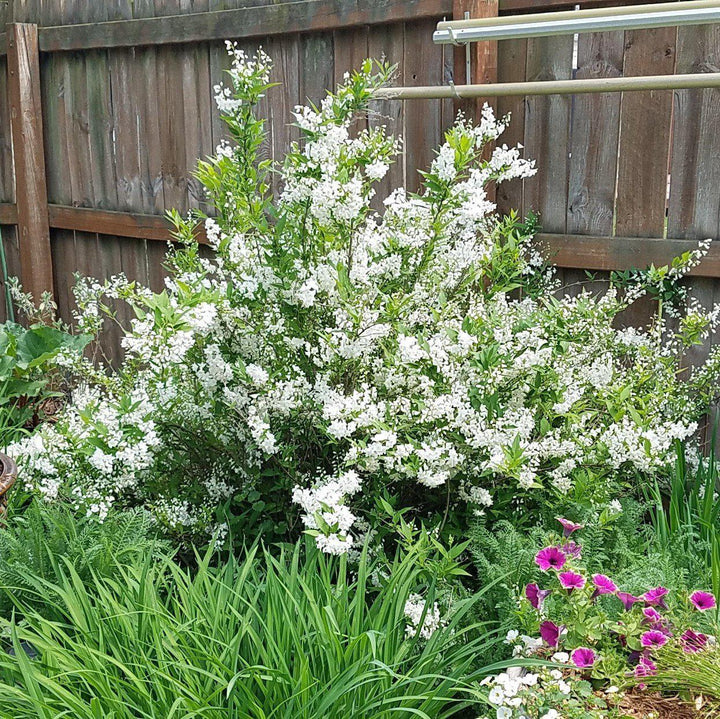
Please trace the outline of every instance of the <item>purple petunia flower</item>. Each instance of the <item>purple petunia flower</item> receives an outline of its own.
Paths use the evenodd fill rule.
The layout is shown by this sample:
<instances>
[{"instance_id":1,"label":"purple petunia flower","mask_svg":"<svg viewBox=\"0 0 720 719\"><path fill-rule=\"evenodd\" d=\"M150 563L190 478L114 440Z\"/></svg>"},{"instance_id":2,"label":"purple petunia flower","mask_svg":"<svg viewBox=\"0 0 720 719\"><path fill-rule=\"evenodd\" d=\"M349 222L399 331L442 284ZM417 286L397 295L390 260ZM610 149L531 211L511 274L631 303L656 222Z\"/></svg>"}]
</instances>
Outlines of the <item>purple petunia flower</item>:
<instances>
[{"instance_id":1,"label":"purple petunia flower","mask_svg":"<svg viewBox=\"0 0 720 719\"><path fill-rule=\"evenodd\" d=\"M570 592L576 589L582 589L585 585L586 581L584 577L581 575L571 571L559 573L558 578L562 587Z\"/></svg>"},{"instance_id":2,"label":"purple petunia flower","mask_svg":"<svg viewBox=\"0 0 720 719\"><path fill-rule=\"evenodd\" d=\"M562 552L568 557L574 559L580 559L582 552L582 546L571 540L561 546Z\"/></svg>"},{"instance_id":3,"label":"purple petunia flower","mask_svg":"<svg viewBox=\"0 0 720 719\"><path fill-rule=\"evenodd\" d=\"M593 649L583 647L579 647L571 652L571 659L577 668L587 668L593 666L596 660L596 655Z\"/></svg>"},{"instance_id":4,"label":"purple petunia flower","mask_svg":"<svg viewBox=\"0 0 720 719\"><path fill-rule=\"evenodd\" d=\"M540 624L540 628L539 629L541 637L550 647L557 648L559 644L559 640L565 626L560 626L551 621L547 620Z\"/></svg>"},{"instance_id":5,"label":"purple petunia flower","mask_svg":"<svg viewBox=\"0 0 720 719\"><path fill-rule=\"evenodd\" d=\"M703 649L707 644L708 640L708 636L701 633L697 633L691 629L687 629L680 637L684 653L695 653Z\"/></svg>"},{"instance_id":6,"label":"purple petunia flower","mask_svg":"<svg viewBox=\"0 0 720 719\"><path fill-rule=\"evenodd\" d=\"M666 634L657 630L651 630L644 633L641 637L641 646L649 648L658 648L667 643L668 639Z\"/></svg>"},{"instance_id":7,"label":"purple petunia flower","mask_svg":"<svg viewBox=\"0 0 720 719\"><path fill-rule=\"evenodd\" d=\"M537 610L540 610L546 597L551 594L551 590L541 590L536 583L528 583L525 589L525 595L533 608Z\"/></svg>"},{"instance_id":8,"label":"purple petunia flower","mask_svg":"<svg viewBox=\"0 0 720 719\"><path fill-rule=\"evenodd\" d=\"M630 611L630 610L635 603L641 601L640 598L633 595L629 593L625 592L618 591L616 595L623 605L626 611Z\"/></svg>"},{"instance_id":9,"label":"purple petunia flower","mask_svg":"<svg viewBox=\"0 0 720 719\"><path fill-rule=\"evenodd\" d=\"M572 533L583 528L585 526L560 517L556 517L556 520L562 525L563 529L563 533L565 537L569 537Z\"/></svg>"},{"instance_id":10,"label":"purple petunia flower","mask_svg":"<svg viewBox=\"0 0 720 719\"><path fill-rule=\"evenodd\" d=\"M698 611L707 611L716 607L716 601L714 595L708 592L702 591L695 591L690 596L690 601Z\"/></svg>"},{"instance_id":11,"label":"purple petunia flower","mask_svg":"<svg viewBox=\"0 0 720 719\"><path fill-rule=\"evenodd\" d=\"M601 574L593 574L592 579L593 583L596 588L593 597L606 594L613 594L617 591L617 587L611 579L605 575Z\"/></svg>"},{"instance_id":12,"label":"purple petunia flower","mask_svg":"<svg viewBox=\"0 0 720 719\"><path fill-rule=\"evenodd\" d=\"M642 599L650 606L656 606L664 609L668 609L664 598L668 593L668 589L660 586L646 592L642 595Z\"/></svg>"},{"instance_id":13,"label":"purple petunia flower","mask_svg":"<svg viewBox=\"0 0 720 719\"><path fill-rule=\"evenodd\" d=\"M647 607L643 609L643 615L649 622L654 623L662 621L662 616L652 607Z\"/></svg>"},{"instance_id":14,"label":"purple petunia flower","mask_svg":"<svg viewBox=\"0 0 720 719\"><path fill-rule=\"evenodd\" d=\"M639 662L635 667L634 674L636 678L640 678L654 675L657 671L657 667L653 661L649 658L641 655Z\"/></svg>"},{"instance_id":15,"label":"purple petunia flower","mask_svg":"<svg viewBox=\"0 0 720 719\"><path fill-rule=\"evenodd\" d=\"M557 570L562 569L566 562L566 558L563 552L557 547L550 546L543 549L538 552L535 557L535 562L544 573L551 568Z\"/></svg>"}]
</instances>

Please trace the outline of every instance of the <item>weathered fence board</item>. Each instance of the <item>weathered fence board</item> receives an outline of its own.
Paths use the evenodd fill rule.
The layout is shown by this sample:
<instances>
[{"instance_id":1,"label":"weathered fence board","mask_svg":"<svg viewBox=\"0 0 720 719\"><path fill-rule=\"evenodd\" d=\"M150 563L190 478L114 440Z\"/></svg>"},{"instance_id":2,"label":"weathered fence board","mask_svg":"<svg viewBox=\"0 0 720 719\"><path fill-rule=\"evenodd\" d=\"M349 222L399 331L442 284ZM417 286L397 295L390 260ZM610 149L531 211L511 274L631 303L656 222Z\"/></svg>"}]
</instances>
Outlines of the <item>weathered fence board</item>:
<instances>
[{"instance_id":1,"label":"weathered fence board","mask_svg":"<svg viewBox=\"0 0 720 719\"><path fill-rule=\"evenodd\" d=\"M261 45L274 57L273 81L282 82L260 104L268 120L267 156L278 160L299 131L290 125L293 106L308 99L318 103L328 88L369 55L397 64L396 83L406 85L465 83L464 49L433 45L430 37L437 21L464 13L515 13L575 6L568 0L309 0L291 3L247 0L15 0L0 8L0 21L38 23L47 214L56 298L63 316L70 317L73 271L104 277L120 272L160 290L163 283L163 258L169 233L164 210L204 207L205 198L193 172L197 158L208 155L227 134L213 103L214 88L229 65L223 40L234 39L249 53ZM501 142L525 144L525 155L537 159L537 177L499 187L496 198L501 211L539 212L547 243L562 267L601 270L663 262L689 246L684 240L720 235L720 141L715 127L720 107L720 90L490 99L500 114L512 112L511 125ZM720 70L720 29L703 27L580 35L574 48L573 37L502 41L472 47L474 78L492 78L495 63L499 82L713 71ZM458 107L450 100L382 101L373 102L370 114L358 127L384 125L404 138L403 152L379 188L376 207L391 188L404 183L411 191L419 186L418 170L428 166ZM14 165L10 133L6 58L0 57L0 223L9 273L21 275ZM719 281L698 277L694 287L704 303L720 300ZM714 250L699 272L720 279L720 255ZM105 340L111 359L118 356L119 336L114 329ZM583 280L581 270L567 269L566 280ZM597 0L581 6L610 6L618 0ZM0 52L6 52L7 32L0 40ZM476 114L481 102L463 105ZM6 305L0 297L0 320ZM642 313L629 318L641 324Z\"/></svg>"}]
</instances>

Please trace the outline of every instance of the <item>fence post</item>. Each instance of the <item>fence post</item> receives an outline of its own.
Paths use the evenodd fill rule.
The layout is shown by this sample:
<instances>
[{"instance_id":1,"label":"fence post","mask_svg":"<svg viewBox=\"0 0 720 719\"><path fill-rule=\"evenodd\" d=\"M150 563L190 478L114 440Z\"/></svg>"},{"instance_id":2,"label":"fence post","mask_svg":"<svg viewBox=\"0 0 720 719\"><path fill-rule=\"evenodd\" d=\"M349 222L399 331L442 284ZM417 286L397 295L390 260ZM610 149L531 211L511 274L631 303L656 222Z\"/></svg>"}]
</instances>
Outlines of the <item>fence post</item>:
<instances>
[{"instance_id":1,"label":"fence post","mask_svg":"<svg viewBox=\"0 0 720 719\"><path fill-rule=\"evenodd\" d=\"M487 84L497 82L498 54L498 43L494 41L483 41L455 47L454 58L454 84ZM499 0L453 0L453 20L461 20L467 17L474 19L497 17L499 13ZM458 102L456 109L460 109L472 118L479 122L481 108L485 102L493 104L492 97L463 100ZM467 77L466 67L469 58L471 75Z\"/></svg>"},{"instance_id":2,"label":"fence post","mask_svg":"<svg viewBox=\"0 0 720 719\"><path fill-rule=\"evenodd\" d=\"M15 182L15 191L21 276L23 288L38 300L43 291L54 293L50 239L43 134L38 35L38 25L25 23L7 24L8 85Z\"/></svg>"}]
</instances>

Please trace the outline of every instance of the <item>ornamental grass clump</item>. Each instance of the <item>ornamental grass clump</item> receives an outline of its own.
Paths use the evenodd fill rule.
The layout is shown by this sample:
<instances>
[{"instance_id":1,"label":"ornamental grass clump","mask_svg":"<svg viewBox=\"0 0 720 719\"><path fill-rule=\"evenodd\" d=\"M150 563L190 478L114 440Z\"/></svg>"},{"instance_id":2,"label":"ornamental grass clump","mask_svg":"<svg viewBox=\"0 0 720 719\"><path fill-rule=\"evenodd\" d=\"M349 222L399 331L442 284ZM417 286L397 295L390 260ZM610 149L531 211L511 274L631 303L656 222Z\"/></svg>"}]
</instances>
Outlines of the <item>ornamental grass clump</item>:
<instances>
[{"instance_id":1,"label":"ornamental grass clump","mask_svg":"<svg viewBox=\"0 0 720 719\"><path fill-rule=\"evenodd\" d=\"M720 350L686 379L680 373L682 353L714 327L719 313L692 306L669 325L661 311L649 329L618 329L617 317L640 295L679 277L701 259L708 245L644 276L630 289L562 295L532 241L533 224L498 215L486 187L534 175L534 164L500 141L507 123L485 106L477 126L459 115L414 194L398 187L383 199L374 196L400 145L377 123L356 131L353 119L369 109L374 90L388 81L391 69L368 61L317 106L297 107L294 118L301 137L279 166L264 158L265 126L255 109L269 86L270 61L262 52L252 59L231 45L230 86L218 89L218 103L232 139L197 169L214 208L211 216L174 217L181 246L169 253L166 289L157 294L117 276L103 284L82 280L76 290L79 327L97 333L112 298L129 302L136 317L124 335L125 363L115 375L92 371L56 424L12 449L22 464L24 483L49 501L62 496L101 519L113 504L144 504L171 531L195 538L230 529L235 536L293 537L305 527L324 551L340 555L377 528L378 499L463 529L474 515L524 505L529 513L539 502L572 492L576 485L597 502L613 500L619 482L666 467L673 440L692 437L718 374ZM208 257L194 240L203 223L213 255ZM281 192L273 198L270 177L279 172Z\"/></svg>"},{"instance_id":2,"label":"ornamental grass clump","mask_svg":"<svg viewBox=\"0 0 720 719\"><path fill-rule=\"evenodd\" d=\"M435 579L424 571L417 547L387 563L370 561L364 551L350 572L347 557L327 557L307 541L277 555L253 549L214 568L211 553L199 558L197 571L189 571L170 559L118 564L113 577L92 576L84 583L70 564L47 588L52 610L38 611L18 599L24 622L4 622L0 661L0 715L20 719L72 716L76 719L159 717L204 717L208 719L346 719L350 717L443 719L458 715L464 708L484 705L476 683L503 665L482 667L477 660L497 638L485 625L466 622L474 599L454 601L450 610L436 606Z\"/></svg>"}]
</instances>

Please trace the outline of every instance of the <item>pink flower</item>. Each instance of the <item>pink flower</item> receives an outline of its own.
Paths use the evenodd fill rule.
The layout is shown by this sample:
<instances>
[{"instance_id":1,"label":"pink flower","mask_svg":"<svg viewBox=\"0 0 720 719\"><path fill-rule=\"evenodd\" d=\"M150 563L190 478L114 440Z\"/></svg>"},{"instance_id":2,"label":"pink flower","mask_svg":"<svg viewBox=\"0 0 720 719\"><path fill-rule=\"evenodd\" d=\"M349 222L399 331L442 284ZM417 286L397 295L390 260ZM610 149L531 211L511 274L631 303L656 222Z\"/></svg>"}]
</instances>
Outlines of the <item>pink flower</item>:
<instances>
[{"instance_id":1,"label":"pink flower","mask_svg":"<svg viewBox=\"0 0 720 719\"><path fill-rule=\"evenodd\" d=\"M562 551L556 547L550 546L539 551L535 557L535 562L544 573L551 568L557 570L562 569L566 562L566 558Z\"/></svg>"},{"instance_id":2,"label":"pink flower","mask_svg":"<svg viewBox=\"0 0 720 719\"><path fill-rule=\"evenodd\" d=\"M716 607L716 601L714 595L708 592L702 591L695 591L690 596L690 601L698 611L707 611Z\"/></svg>"},{"instance_id":3,"label":"pink flower","mask_svg":"<svg viewBox=\"0 0 720 719\"><path fill-rule=\"evenodd\" d=\"M577 668L587 668L593 666L596 660L596 655L593 649L583 647L579 647L571 652L571 659Z\"/></svg>"},{"instance_id":4,"label":"pink flower","mask_svg":"<svg viewBox=\"0 0 720 719\"><path fill-rule=\"evenodd\" d=\"M565 537L569 537L572 533L583 528L585 526L560 517L556 517L556 520L561 524L563 528L563 532Z\"/></svg>"},{"instance_id":5,"label":"pink flower","mask_svg":"<svg viewBox=\"0 0 720 719\"><path fill-rule=\"evenodd\" d=\"M539 628L541 637L550 647L554 648L558 647L560 637L564 629L564 626L560 626L551 621L547 620L540 624L540 628Z\"/></svg>"},{"instance_id":6,"label":"pink flower","mask_svg":"<svg viewBox=\"0 0 720 719\"><path fill-rule=\"evenodd\" d=\"M657 606L665 609L667 608L664 597L668 594L668 590L666 588L659 586L646 592L642 595L642 599L650 606Z\"/></svg>"},{"instance_id":7,"label":"pink flower","mask_svg":"<svg viewBox=\"0 0 720 719\"><path fill-rule=\"evenodd\" d=\"M586 581L584 577L572 571L559 573L558 578L562 587L570 592L576 589L582 589L585 585Z\"/></svg>"},{"instance_id":8,"label":"pink flower","mask_svg":"<svg viewBox=\"0 0 720 719\"><path fill-rule=\"evenodd\" d=\"M658 648L667 643L668 639L666 634L657 630L651 630L644 633L641 637L641 643L643 647L652 648Z\"/></svg>"},{"instance_id":9,"label":"pink flower","mask_svg":"<svg viewBox=\"0 0 720 719\"><path fill-rule=\"evenodd\" d=\"M639 662L635 667L634 674L636 678L640 678L654 675L657 671L657 668L653 661L647 657L641 655Z\"/></svg>"},{"instance_id":10,"label":"pink flower","mask_svg":"<svg viewBox=\"0 0 720 719\"><path fill-rule=\"evenodd\" d=\"M687 629L680 637L684 653L695 653L703 649L707 645L708 639L707 635L701 633L697 633L691 629Z\"/></svg>"},{"instance_id":11,"label":"pink flower","mask_svg":"<svg viewBox=\"0 0 720 719\"><path fill-rule=\"evenodd\" d=\"M626 611L629 611L636 602L640 601L640 598L633 595L629 593L618 591L616 595L623 605Z\"/></svg>"},{"instance_id":12,"label":"pink flower","mask_svg":"<svg viewBox=\"0 0 720 719\"><path fill-rule=\"evenodd\" d=\"M662 621L662 617L657 611L657 610L652 607L647 607L643 609L643 614L647 620L653 623L660 622Z\"/></svg>"},{"instance_id":13,"label":"pink flower","mask_svg":"<svg viewBox=\"0 0 720 719\"><path fill-rule=\"evenodd\" d=\"M592 579L593 583L596 588L593 596L597 596L607 594L612 594L617 591L617 587L611 579L605 575L601 574L593 574Z\"/></svg>"},{"instance_id":14,"label":"pink flower","mask_svg":"<svg viewBox=\"0 0 720 719\"><path fill-rule=\"evenodd\" d=\"M549 590L541 590L536 583L529 583L525 589L525 596L536 611L541 609L545 598L552 592Z\"/></svg>"}]
</instances>

